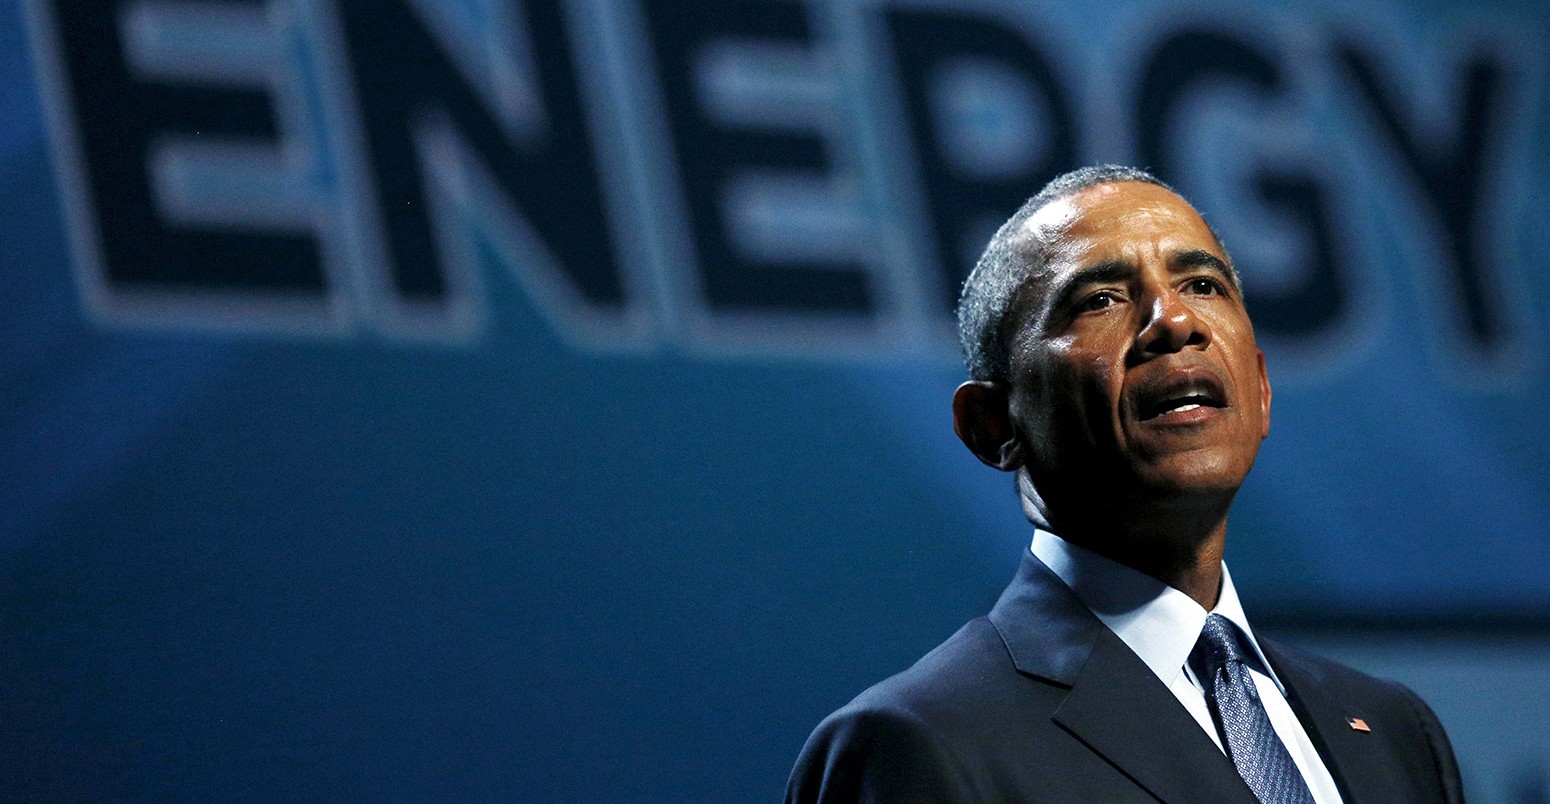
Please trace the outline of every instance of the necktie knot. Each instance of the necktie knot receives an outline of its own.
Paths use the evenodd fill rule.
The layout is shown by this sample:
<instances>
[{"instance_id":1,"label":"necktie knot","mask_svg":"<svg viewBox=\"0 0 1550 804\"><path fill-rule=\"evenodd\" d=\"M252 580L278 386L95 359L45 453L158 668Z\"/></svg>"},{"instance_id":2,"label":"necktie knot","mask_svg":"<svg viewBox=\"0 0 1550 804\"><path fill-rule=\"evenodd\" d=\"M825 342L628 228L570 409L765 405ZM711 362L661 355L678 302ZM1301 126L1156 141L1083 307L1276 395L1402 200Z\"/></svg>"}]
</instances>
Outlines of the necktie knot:
<instances>
[{"instance_id":1,"label":"necktie knot","mask_svg":"<svg viewBox=\"0 0 1550 804\"><path fill-rule=\"evenodd\" d=\"M1196 644L1195 653L1199 660L1206 668L1213 670L1231 662L1243 662L1243 656L1239 646L1236 626L1222 615L1213 613L1208 616Z\"/></svg>"}]
</instances>

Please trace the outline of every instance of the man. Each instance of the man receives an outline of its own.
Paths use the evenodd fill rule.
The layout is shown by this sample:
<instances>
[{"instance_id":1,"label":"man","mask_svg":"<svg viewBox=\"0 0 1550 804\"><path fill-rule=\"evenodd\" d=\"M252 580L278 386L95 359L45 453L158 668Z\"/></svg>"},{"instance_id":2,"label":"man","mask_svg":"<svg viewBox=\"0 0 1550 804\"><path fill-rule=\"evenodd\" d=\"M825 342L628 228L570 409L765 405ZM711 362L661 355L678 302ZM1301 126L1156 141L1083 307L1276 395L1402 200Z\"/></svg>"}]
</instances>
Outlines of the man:
<instances>
[{"instance_id":1,"label":"man","mask_svg":"<svg viewBox=\"0 0 1550 804\"><path fill-rule=\"evenodd\" d=\"M824 721L808 741L790 780L787 800L806 802L1412 802L1463 800L1452 748L1431 710L1409 690L1267 640L1252 632L1222 560L1229 507L1269 429L1271 389L1231 259L1200 214L1162 182L1141 170L1102 165L1057 177L1001 227L965 285L959 307L960 332L971 376L953 396L954 429L982 462L1011 473L1036 535L1017 576L988 616L971 622L908 670L870 689Z\"/></svg>"}]
</instances>

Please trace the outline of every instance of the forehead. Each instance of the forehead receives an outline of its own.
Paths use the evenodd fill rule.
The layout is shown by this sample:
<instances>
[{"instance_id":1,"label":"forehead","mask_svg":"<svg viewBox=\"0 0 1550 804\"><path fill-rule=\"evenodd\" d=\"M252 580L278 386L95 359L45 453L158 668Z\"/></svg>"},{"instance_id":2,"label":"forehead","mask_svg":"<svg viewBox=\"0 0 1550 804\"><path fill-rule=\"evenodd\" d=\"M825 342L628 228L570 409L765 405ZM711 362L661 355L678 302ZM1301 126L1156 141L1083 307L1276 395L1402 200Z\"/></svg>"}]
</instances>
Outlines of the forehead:
<instances>
[{"instance_id":1,"label":"forehead","mask_svg":"<svg viewBox=\"0 0 1550 804\"><path fill-rule=\"evenodd\" d=\"M1171 251L1204 249L1222 258L1218 244L1200 215L1184 199L1162 187L1142 182L1112 182L1089 187L1043 206L1026 221L1023 233L1028 241L1047 252L1046 270L1058 269L1062 264L1075 267L1097 260L1138 259L1151 254L1162 256Z\"/></svg>"}]
</instances>

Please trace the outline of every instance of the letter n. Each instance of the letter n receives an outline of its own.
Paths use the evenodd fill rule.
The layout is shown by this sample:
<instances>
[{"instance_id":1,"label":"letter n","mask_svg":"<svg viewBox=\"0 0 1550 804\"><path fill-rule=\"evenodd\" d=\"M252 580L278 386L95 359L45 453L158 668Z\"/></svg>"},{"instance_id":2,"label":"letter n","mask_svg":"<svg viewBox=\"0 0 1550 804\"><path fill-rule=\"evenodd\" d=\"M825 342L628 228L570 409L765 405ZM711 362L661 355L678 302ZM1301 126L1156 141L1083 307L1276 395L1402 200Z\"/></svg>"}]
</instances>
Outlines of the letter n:
<instances>
[{"instance_id":1,"label":"letter n","mask_svg":"<svg viewBox=\"0 0 1550 804\"><path fill-rule=\"evenodd\" d=\"M477 271L469 267L481 253L493 253L509 264L534 302L560 332L588 341L609 335L631 311L600 177L593 133L587 122L576 56L560 0L537 0L523 4L538 110L528 126L513 126L470 81L448 46L404 0L339 0L340 27L355 84L367 167L368 214L378 221L383 248L374 261L384 263L385 279L372 288L385 326L409 334L465 331L478 324Z\"/></svg>"}]
</instances>

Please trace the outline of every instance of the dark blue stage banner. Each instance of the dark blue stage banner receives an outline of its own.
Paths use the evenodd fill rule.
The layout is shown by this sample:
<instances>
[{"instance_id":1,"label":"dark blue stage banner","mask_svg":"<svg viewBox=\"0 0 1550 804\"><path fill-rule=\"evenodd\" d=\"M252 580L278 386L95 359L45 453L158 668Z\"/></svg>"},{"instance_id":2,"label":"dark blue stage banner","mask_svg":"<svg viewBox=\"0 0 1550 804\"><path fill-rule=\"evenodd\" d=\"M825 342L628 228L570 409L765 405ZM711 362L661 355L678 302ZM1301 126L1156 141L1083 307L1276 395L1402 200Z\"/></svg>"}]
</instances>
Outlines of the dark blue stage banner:
<instances>
[{"instance_id":1,"label":"dark blue stage banner","mask_svg":"<svg viewBox=\"0 0 1550 804\"><path fill-rule=\"evenodd\" d=\"M867 684L897 670L992 603L1030 537L1007 478L977 464L951 433L948 397L963 375L951 329L956 290L993 229L1056 172L1098 161L1145 165L1182 190L1217 229L1241 270L1275 390L1271 435L1233 513L1228 559L1252 616L1272 626L1411 644L1481 633L1542 641L1550 631L1550 249L1550 92L1545 84L1550 7L1508 2L1031 2L1027 0L29 0L0 8L0 339L0 787L23 799L743 801L775 799L808 728ZM1469 780L1482 800L1529 800L1550 785L1550 742ZM1550 664L1547 654L1511 667L1517 684ZM1372 659L1401 676L1425 657Z\"/></svg>"}]
</instances>

